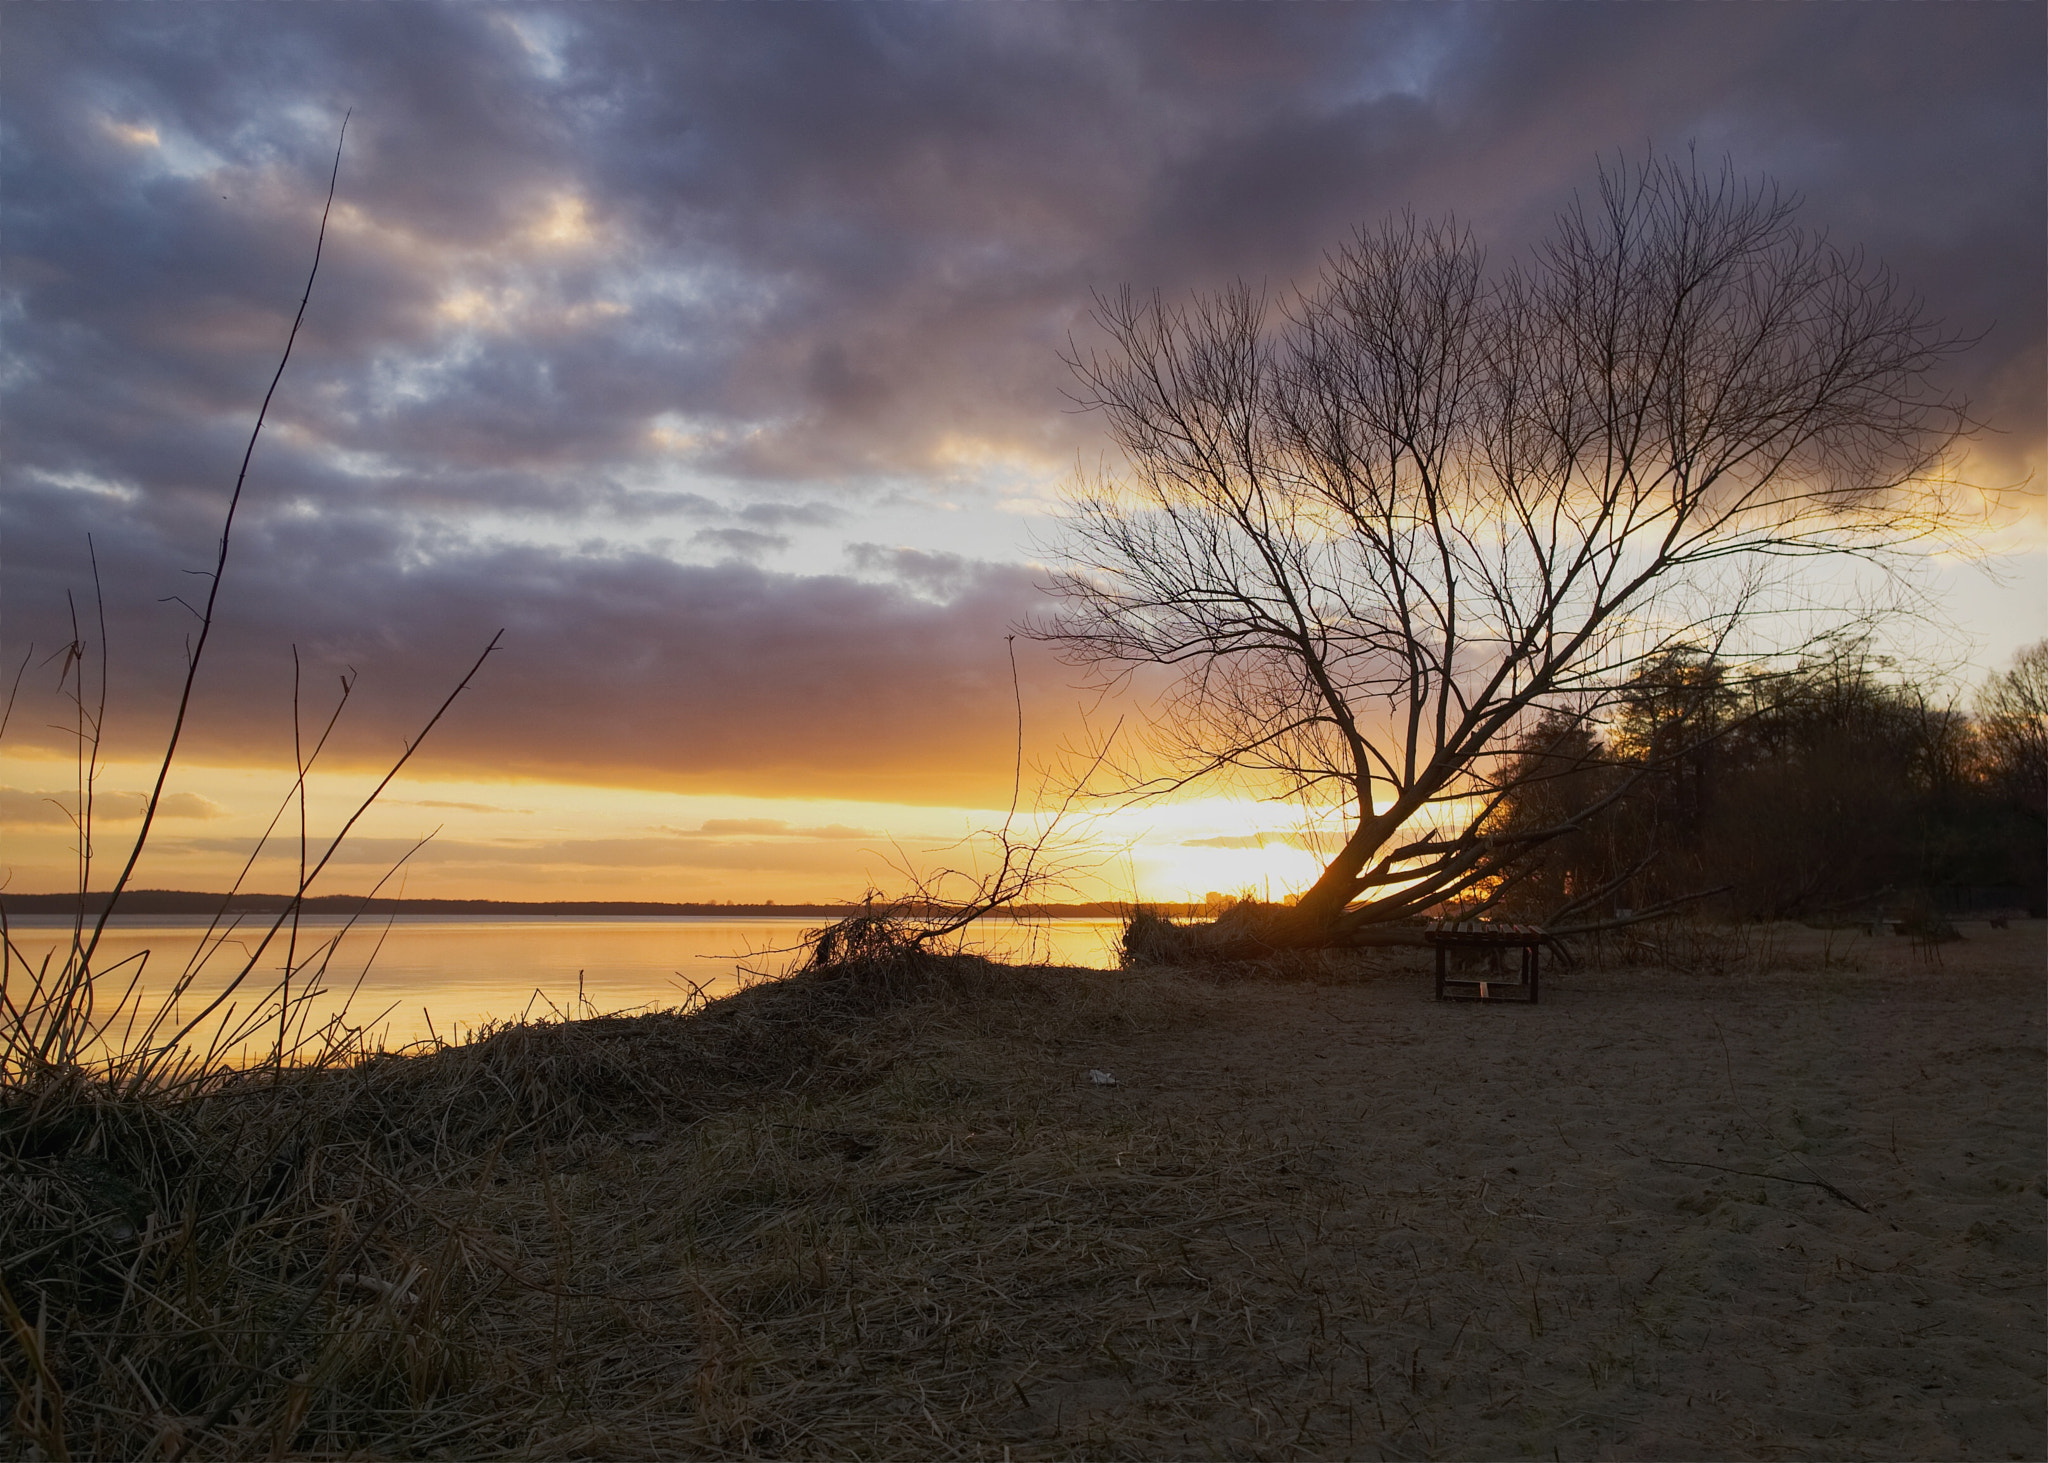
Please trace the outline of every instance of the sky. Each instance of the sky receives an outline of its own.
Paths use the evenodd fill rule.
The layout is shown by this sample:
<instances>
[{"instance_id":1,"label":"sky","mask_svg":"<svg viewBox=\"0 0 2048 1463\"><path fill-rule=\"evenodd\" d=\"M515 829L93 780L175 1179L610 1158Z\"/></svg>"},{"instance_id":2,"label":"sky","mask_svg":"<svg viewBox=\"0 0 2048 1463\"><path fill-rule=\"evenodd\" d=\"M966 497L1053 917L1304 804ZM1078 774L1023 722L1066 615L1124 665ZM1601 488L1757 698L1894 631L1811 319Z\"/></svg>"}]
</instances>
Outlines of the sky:
<instances>
[{"instance_id":1,"label":"sky","mask_svg":"<svg viewBox=\"0 0 2048 1463\"><path fill-rule=\"evenodd\" d=\"M1983 425L1961 467L2007 501L1972 550L1926 566L1941 633L1915 643L1963 687L2048 631L2042 500L2048 7L1980 6L1087 5L1019 4L38 6L0 7L0 652L22 686L0 746L0 875L16 893L71 887L76 720L55 693L72 629L107 646L94 884L125 851L170 713L236 466L301 296L342 116L350 114L332 221L304 326L253 461L191 722L139 886L226 888L292 784L294 657L309 736L350 674L354 690L310 786L309 828L330 835L501 628L504 640L318 886L458 897L791 900L849 897L960 863L1010 803L1022 703L1026 801L1065 747L1143 713L1143 687L1109 696L1018 630L1046 612L1064 488L1110 450L1099 418L1074 410L1063 353L1091 344L1093 294L1302 281L1351 229L1401 210L1458 214L1501 259L1525 250L1607 157L1690 147L1799 193L1804 222L1883 260L1974 345L1946 378ZM1172 806L1091 814L1072 897L1179 898L1299 882L1310 870L1291 812L1214 790ZM297 858L296 809L283 855L258 861L249 887L280 888Z\"/></svg>"}]
</instances>

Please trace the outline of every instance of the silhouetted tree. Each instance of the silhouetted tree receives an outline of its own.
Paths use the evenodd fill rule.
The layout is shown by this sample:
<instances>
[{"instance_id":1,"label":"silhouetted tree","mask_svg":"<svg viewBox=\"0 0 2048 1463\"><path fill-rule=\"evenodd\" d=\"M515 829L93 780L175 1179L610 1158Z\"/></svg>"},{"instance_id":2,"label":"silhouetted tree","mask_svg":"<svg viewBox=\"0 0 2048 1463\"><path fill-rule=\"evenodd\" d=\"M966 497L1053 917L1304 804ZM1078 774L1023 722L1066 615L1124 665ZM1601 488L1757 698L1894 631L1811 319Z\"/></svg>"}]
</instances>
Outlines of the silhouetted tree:
<instances>
[{"instance_id":1,"label":"silhouetted tree","mask_svg":"<svg viewBox=\"0 0 2048 1463\"><path fill-rule=\"evenodd\" d=\"M1573 825L1488 830L1498 804L1529 768L1527 732L1547 715L1597 719L1640 672L1689 646L1730 644L1772 606L1771 589L1789 563L1845 553L1882 556L1942 530L1948 509L1927 474L1966 423L1929 375L1957 346L1883 270L1794 225L1796 202L1773 187L1658 159L1602 170L1596 197L1574 201L1530 259L1494 271L1464 228L1406 219L1357 234L1310 287L1277 304L1242 284L1178 307L1126 293L1097 302L1109 349L1073 357L1084 405L1103 413L1128 469L1077 495L1056 620L1041 629L1074 661L1113 673L1150 664L1178 673L1152 732L1163 772L1126 789L1159 792L1230 773L1331 809L1343 822L1323 874L1261 933L1269 942L1337 942L1497 881Z\"/></svg>"},{"instance_id":2,"label":"silhouetted tree","mask_svg":"<svg viewBox=\"0 0 2048 1463\"><path fill-rule=\"evenodd\" d=\"M1461 907L1471 910L1491 909L1553 923L1613 902L1642 873L1651 851L1639 846L1642 823L1628 797L1642 771L1620 763L1600 735L1579 718L1551 713L1518 738L1500 776L1501 789L1484 830L1489 837L1516 842L1530 837L1531 854L1486 884L1476 886Z\"/></svg>"},{"instance_id":3,"label":"silhouetted tree","mask_svg":"<svg viewBox=\"0 0 2048 1463\"><path fill-rule=\"evenodd\" d=\"M1851 641L1809 658L1789 673L1740 675L1698 654L1670 657L1635 678L1603 737L1578 724L1560 733L1541 723L1520 745L1508 788L1496 804L1488 832L1511 832L1576 820L1576 831L1547 845L1531 869L1493 889L1504 912L1551 922L1587 919L1587 898L1641 911L1710 890L1726 912L1756 918L1808 917L1895 904L1909 896L1960 901L2003 895L2039 905L2043 818L2025 804L2025 691L1998 677L1979 722L1893 673L1863 643ZM2025 681L2026 662L2008 674Z\"/></svg>"},{"instance_id":4,"label":"silhouetted tree","mask_svg":"<svg viewBox=\"0 0 2048 1463\"><path fill-rule=\"evenodd\" d=\"M1981 690L1978 701L1985 776L1998 793L2038 819L2048 819L2048 639L2018 652L2011 670L1992 677Z\"/></svg>"},{"instance_id":5,"label":"silhouetted tree","mask_svg":"<svg viewBox=\"0 0 2048 1463\"><path fill-rule=\"evenodd\" d=\"M1946 708L1932 705L1913 687L1885 680L1866 647L1852 643L1802 665L1793 674L1765 681L1749 714L1732 730L1721 749L1725 773L1713 814L1698 831L1697 857L1712 878L1731 884L1736 911L1758 917L1791 917L1869 900L1888 887L1924 882L1935 808L1950 788L1945 776L1954 759L1943 750L1967 732L1967 722Z\"/></svg>"}]
</instances>

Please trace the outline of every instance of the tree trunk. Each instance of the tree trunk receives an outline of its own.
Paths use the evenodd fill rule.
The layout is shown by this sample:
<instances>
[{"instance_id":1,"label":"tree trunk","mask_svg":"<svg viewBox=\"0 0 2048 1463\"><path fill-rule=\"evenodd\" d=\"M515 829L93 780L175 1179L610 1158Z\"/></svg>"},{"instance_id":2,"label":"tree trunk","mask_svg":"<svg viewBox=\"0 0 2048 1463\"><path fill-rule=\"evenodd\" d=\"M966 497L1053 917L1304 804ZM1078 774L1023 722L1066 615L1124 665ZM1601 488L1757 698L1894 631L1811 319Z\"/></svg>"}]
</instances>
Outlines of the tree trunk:
<instances>
[{"instance_id":1,"label":"tree trunk","mask_svg":"<svg viewBox=\"0 0 2048 1463\"><path fill-rule=\"evenodd\" d=\"M1305 928L1334 929L1336 922L1359 890L1358 879L1372 855L1379 850L1393 830L1392 821L1399 807L1362 823L1328 865L1312 887L1302 895L1292 908Z\"/></svg>"}]
</instances>

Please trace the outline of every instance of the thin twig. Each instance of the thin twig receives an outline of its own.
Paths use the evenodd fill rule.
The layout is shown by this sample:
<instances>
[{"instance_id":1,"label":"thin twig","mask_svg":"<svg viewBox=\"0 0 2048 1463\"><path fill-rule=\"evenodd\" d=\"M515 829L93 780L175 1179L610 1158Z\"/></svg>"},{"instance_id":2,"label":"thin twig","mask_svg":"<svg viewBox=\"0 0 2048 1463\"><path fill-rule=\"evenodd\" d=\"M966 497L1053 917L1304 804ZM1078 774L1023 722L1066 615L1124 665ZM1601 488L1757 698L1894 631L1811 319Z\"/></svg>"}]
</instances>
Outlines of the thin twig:
<instances>
[{"instance_id":1,"label":"thin twig","mask_svg":"<svg viewBox=\"0 0 2048 1463\"><path fill-rule=\"evenodd\" d=\"M188 664L174 720L133 847L119 877L115 881L82 954L81 963L88 967L107 923L146 846L176 754L191 703L200 663L214 624L214 613L227 561L233 525L255 449L276 390L290 358L317 278L351 109L343 118L309 276L282 354L247 443L223 523L218 552L197 637L188 656Z\"/></svg>"},{"instance_id":2,"label":"thin twig","mask_svg":"<svg viewBox=\"0 0 2048 1463\"><path fill-rule=\"evenodd\" d=\"M1697 1161L1664 1159L1652 1157L1649 1161L1664 1166L1704 1168L1741 1176L1751 1177L1784 1183L1816 1187L1865 1214L1872 1212L1862 1204L1828 1181L1819 1178L1803 1179Z\"/></svg>"}]
</instances>

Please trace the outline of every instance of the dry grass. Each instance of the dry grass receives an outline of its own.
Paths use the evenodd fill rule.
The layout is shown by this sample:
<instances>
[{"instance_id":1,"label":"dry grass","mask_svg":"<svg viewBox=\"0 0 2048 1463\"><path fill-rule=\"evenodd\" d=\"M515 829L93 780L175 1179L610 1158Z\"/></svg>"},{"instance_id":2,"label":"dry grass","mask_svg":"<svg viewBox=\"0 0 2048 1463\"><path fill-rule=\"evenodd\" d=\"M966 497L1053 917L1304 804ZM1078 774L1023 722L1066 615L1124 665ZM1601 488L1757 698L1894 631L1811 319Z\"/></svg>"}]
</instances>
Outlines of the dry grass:
<instances>
[{"instance_id":1,"label":"dry grass","mask_svg":"<svg viewBox=\"0 0 2048 1463\"><path fill-rule=\"evenodd\" d=\"M1108 1236L1135 1217L1187 1230L1190 1201L1251 1155L1218 1154L1215 1169L1133 1166L1134 1134L1070 1132L1000 1076L1052 1034L1125 1021L1153 987L1096 973L1013 970L972 958L867 951L868 957L761 986L694 1012L502 1027L464 1045L315 1071L230 1074L177 1101L55 1070L12 1089L0 1111L1 1246L12 1349L7 1369L15 1451L46 1457L698 1451L888 1451L933 1437L925 1413L947 1417L951 1437L985 1436L988 1409L1016 1408L1018 1388L993 1382L984 1364L1003 1339L1128 1246ZM1022 1313L983 1303L994 1293L1016 1295ZM1070 1203L1091 1215L1077 1234ZM901 1414L901 1436L876 1420Z\"/></svg>"},{"instance_id":2,"label":"dry grass","mask_svg":"<svg viewBox=\"0 0 2048 1463\"><path fill-rule=\"evenodd\" d=\"M1264 905L1246 895L1212 918L1178 921L1141 906L1128 918L1120 947L1121 964L1128 969L1179 968L1194 970L1211 979L1289 980L1347 978L1387 967L1386 950L1422 948L1422 920L1407 920L1379 931L1394 938L1386 944L1332 949L1298 946L1272 926L1286 921L1291 911L1286 906Z\"/></svg>"},{"instance_id":3,"label":"dry grass","mask_svg":"<svg viewBox=\"0 0 2048 1463\"><path fill-rule=\"evenodd\" d=\"M14 1451L26 1456L1371 1456L1569 1455L2002 1456L2039 1429L2038 1400L1970 1394L1958 1379L1980 1351L2036 1375L2039 1351L1996 1330L2039 1300L2038 1139L2002 1139L1984 1084L2040 1068L2039 1029L1987 1046L1974 1025L1955 1027L1954 1087L1923 1087L1905 1108L1963 1106L1987 1120L1958 1140L1988 1160L1968 1235L1946 1207L1955 1154L1862 1113L1854 1063L1796 1091L1798 1052L1889 1040L1887 1062L1983 999L1980 983L1937 973L1693 976L1608 970L1561 981L1538 1009L1436 1007L1418 956L1387 952L1270 982L1256 970L1086 973L904 954L883 942L856 959L684 1014L504 1028L463 1047L277 1079L259 1074L173 1107L50 1100L39 1158L13 1127L4 1251L16 1333ZM1892 1345L1916 1345L1950 1394L1899 1371ZM1762 1397L1753 1367L1772 1366L1785 1391ZM1866 1208L1799 1181L1812 1168ZM60 1109L84 1123L60 1139L46 1123Z\"/></svg>"}]
</instances>

